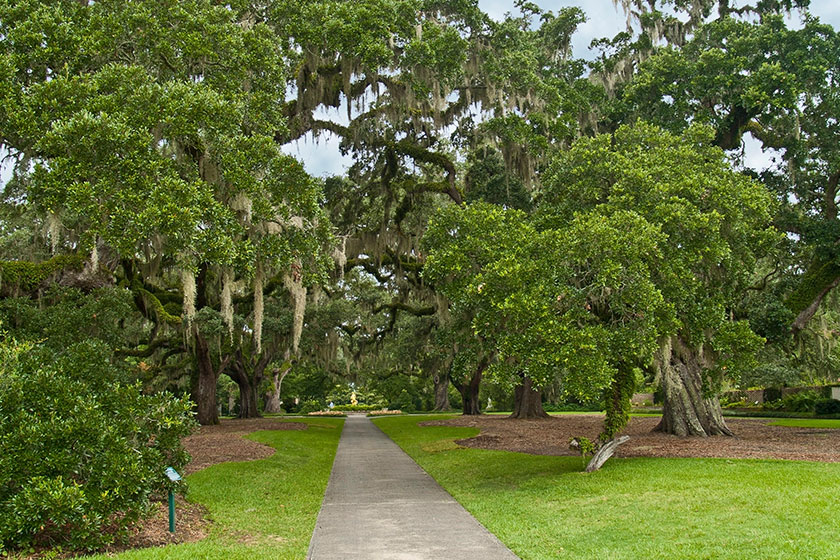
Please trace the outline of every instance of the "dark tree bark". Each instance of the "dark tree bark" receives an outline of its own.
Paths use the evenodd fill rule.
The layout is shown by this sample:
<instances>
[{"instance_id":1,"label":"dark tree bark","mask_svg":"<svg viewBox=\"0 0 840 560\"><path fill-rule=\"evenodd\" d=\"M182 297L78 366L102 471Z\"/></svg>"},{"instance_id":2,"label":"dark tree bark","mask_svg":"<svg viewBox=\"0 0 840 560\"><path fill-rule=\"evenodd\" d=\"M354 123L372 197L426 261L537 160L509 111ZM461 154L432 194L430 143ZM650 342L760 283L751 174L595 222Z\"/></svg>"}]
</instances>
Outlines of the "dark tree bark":
<instances>
[{"instance_id":1,"label":"dark tree bark","mask_svg":"<svg viewBox=\"0 0 840 560\"><path fill-rule=\"evenodd\" d=\"M479 392L480 382L486 365L482 362L476 370L473 376L468 382L461 384L458 388L462 397L463 405L463 415L480 415L481 411L479 397Z\"/></svg>"},{"instance_id":2,"label":"dark tree bark","mask_svg":"<svg viewBox=\"0 0 840 560\"><path fill-rule=\"evenodd\" d=\"M694 436L733 435L723 419L720 403L717 396L706 397L703 392L702 372L708 366L701 351L690 347L676 335L658 351L657 361L661 372L661 380L664 396L662 420L655 430L683 437Z\"/></svg>"},{"instance_id":3,"label":"dark tree bark","mask_svg":"<svg viewBox=\"0 0 840 560\"><path fill-rule=\"evenodd\" d=\"M434 376L434 386L435 402L434 411L448 411L452 409L449 401L449 395L448 391L449 385L449 375L437 373Z\"/></svg>"},{"instance_id":4,"label":"dark tree bark","mask_svg":"<svg viewBox=\"0 0 840 560\"><path fill-rule=\"evenodd\" d=\"M237 349L236 353L229 372L229 376L238 386L240 394L240 403L239 418L257 418L261 417L258 406L258 390L264 379L265 370L271 360L272 353L265 349L255 362L246 358L241 349Z\"/></svg>"},{"instance_id":5,"label":"dark tree bark","mask_svg":"<svg viewBox=\"0 0 840 560\"><path fill-rule=\"evenodd\" d=\"M522 383L515 388L514 397L514 411L508 418L521 419L546 418L549 416L543 409L541 399L541 392L533 388L533 382L529 377L523 376Z\"/></svg>"},{"instance_id":6,"label":"dark tree bark","mask_svg":"<svg viewBox=\"0 0 840 560\"><path fill-rule=\"evenodd\" d=\"M202 425L213 425L219 423L218 410L216 400L216 392L217 372L212 363L209 345L204 337L196 331L194 336L195 344L195 354L197 365L198 377L193 398L196 404L197 421Z\"/></svg>"},{"instance_id":7,"label":"dark tree bark","mask_svg":"<svg viewBox=\"0 0 840 560\"><path fill-rule=\"evenodd\" d=\"M193 336L195 343L195 354L197 366L198 377L193 398L196 404L197 421L202 425L213 425L219 423L216 389L219 374L224 368L229 358L225 359L218 370L213 366L209 344L199 331L196 325L192 325ZM200 310L207 305L206 284L206 276L207 268L206 264L201 264L196 279L196 310Z\"/></svg>"},{"instance_id":8,"label":"dark tree bark","mask_svg":"<svg viewBox=\"0 0 840 560\"><path fill-rule=\"evenodd\" d=\"M235 366L231 378L238 384L240 398L239 399L240 406L239 411L238 418L257 418L261 417L257 404L257 385L252 382L246 372Z\"/></svg>"}]
</instances>

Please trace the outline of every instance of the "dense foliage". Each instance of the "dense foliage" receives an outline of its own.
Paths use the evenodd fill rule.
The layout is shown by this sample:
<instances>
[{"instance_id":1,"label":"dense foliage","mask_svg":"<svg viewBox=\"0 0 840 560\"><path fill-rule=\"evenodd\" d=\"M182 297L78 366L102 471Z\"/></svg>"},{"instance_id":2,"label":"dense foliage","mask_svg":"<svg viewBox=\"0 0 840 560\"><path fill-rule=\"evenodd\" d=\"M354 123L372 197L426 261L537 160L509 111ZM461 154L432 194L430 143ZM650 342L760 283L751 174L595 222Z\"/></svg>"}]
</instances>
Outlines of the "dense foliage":
<instances>
[{"instance_id":1,"label":"dense foliage","mask_svg":"<svg viewBox=\"0 0 840 560\"><path fill-rule=\"evenodd\" d=\"M242 417L351 404L413 410L462 406L466 414L513 406L517 418L545 414L541 403L603 406L608 413L602 440L614 437L627 421L630 394L642 384L655 385L664 399L663 430L682 435L728 434L716 396L724 386L815 384L835 379L840 356L838 217L838 34L803 10L803 26L789 29L784 12L807 7L807 0L734 4L726 0L619 2L629 17L627 31L595 41L596 60L575 59L570 42L586 16L579 7L550 12L524 0L500 21L493 21L471 0L167 1L0 0L0 153L11 171L0 200L0 318L3 326L2 465L0 536L7 547L70 540L74 546L94 547L111 539L141 514L151 493L162 488L159 463L182 464L177 438L189 428L188 394L202 424L217 423L219 407ZM354 164L340 177L313 179L288 152L291 142L333 134ZM774 160L766 169L747 169L744 140L749 133ZM22 469L39 453L45 458L37 469Z\"/></svg>"},{"instance_id":2,"label":"dense foliage","mask_svg":"<svg viewBox=\"0 0 840 560\"><path fill-rule=\"evenodd\" d=\"M147 510L151 495L163 493L169 486L163 471L168 465L180 470L188 459L179 441L194 427L188 399L176 399L167 393L144 394L139 385L127 382L125 374L112 363L112 353L105 343L92 340L75 344L58 353L42 344L16 341L6 333L0 334L0 512L0 549L60 544L74 548L93 549L118 539Z\"/></svg>"}]
</instances>

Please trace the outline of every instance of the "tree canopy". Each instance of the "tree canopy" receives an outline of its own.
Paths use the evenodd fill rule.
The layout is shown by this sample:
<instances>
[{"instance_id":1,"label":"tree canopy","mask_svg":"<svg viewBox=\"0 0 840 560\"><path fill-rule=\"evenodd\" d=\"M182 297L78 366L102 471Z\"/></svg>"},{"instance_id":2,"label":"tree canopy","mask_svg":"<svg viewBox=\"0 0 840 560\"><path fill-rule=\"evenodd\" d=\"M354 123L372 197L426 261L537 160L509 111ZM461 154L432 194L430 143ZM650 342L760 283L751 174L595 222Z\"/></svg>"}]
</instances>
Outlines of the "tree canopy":
<instances>
[{"instance_id":1,"label":"tree canopy","mask_svg":"<svg viewBox=\"0 0 840 560\"><path fill-rule=\"evenodd\" d=\"M743 2L622 0L628 29L594 42L595 60L576 59L571 40L588 16L577 7L548 11L526 1L497 22L470 0L166 1L0 0L0 149L12 171L0 204L0 315L7 352L29 343L56 360L80 360L77 334L109 365L101 376L109 384L151 394L165 388L177 395L160 398L175 410L190 396L201 424L218 422L221 386L240 416L320 407L354 392L393 406L447 408L451 397L469 414L480 414L487 396L513 404L515 418L543 415L543 402L600 406L608 412L602 442L616 437L626 422L630 396L641 384L658 387L664 398L661 429L680 435L729 434L717 397L722 388L826 378L837 356L838 215L838 34L808 13L805 0ZM334 135L353 165L339 177L313 178L287 150L291 142ZM15 369L16 379L68 373L45 360ZM747 166L747 136L757 140L773 165L754 170ZM803 25L792 29L783 15L800 10Z\"/></svg>"}]
</instances>

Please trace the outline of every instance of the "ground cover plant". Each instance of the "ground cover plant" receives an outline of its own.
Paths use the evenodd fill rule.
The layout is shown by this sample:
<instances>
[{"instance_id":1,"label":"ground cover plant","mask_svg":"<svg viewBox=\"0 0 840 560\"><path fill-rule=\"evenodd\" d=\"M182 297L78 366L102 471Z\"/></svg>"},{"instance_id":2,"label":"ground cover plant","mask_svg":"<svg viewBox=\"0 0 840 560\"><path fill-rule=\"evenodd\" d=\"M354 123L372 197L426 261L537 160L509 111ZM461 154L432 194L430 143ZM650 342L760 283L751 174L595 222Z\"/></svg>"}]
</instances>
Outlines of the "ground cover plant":
<instances>
[{"instance_id":1,"label":"ground cover plant","mask_svg":"<svg viewBox=\"0 0 840 560\"><path fill-rule=\"evenodd\" d=\"M453 441L478 434L476 428L417 427L426 417L381 418L374 421L482 523L523 559L580 558L836 558L840 552L840 545L834 536L835 503L832 496L840 490L840 465L795 461L704 459L614 459L599 472L583 475L581 457L554 457L462 448Z\"/></svg>"},{"instance_id":2,"label":"ground cover plant","mask_svg":"<svg viewBox=\"0 0 840 560\"><path fill-rule=\"evenodd\" d=\"M159 548L137 549L115 556L125 560L162 558L175 559L300 559L305 557L331 469L343 423L343 419L321 418L315 419L299 418L293 422L305 422L309 427L305 430L260 431L250 434L248 438L274 448L277 453L263 460L219 464L189 475L186 480L189 485L189 499L206 506L213 523L209 536L201 541Z\"/></svg>"}]
</instances>

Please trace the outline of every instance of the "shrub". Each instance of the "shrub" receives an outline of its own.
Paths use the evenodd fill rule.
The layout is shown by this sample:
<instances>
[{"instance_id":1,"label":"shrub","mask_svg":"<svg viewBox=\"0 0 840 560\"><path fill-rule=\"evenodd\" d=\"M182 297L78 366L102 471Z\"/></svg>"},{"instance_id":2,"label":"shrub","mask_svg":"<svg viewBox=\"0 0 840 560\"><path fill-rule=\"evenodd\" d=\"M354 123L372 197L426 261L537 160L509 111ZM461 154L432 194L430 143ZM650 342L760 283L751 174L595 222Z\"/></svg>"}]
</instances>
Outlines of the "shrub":
<instances>
[{"instance_id":1,"label":"shrub","mask_svg":"<svg viewBox=\"0 0 840 560\"><path fill-rule=\"evenodd\" d=\"M814 405L814 411L816 415L827 415L840 414L840 400L828 398L824 398L816 401Z\"/></svg>"},{"instance_id":2,"label":"shrub","mask_svg":"<svg viewBox=\"0 0 840 560\"><path fill-rule=\"evenodd\" d=\"M295 412L299 414L308 414L312 412L317 412L321 411L324 407L322 403L316 400L309 400L305 401L301 401L296 411Z\"/></svg>"},{"instance_id":3,"label":"shrub","mask_svg":"<svg viewBox=\"0 0 840 560\"><path fill-rule=\"evenodd\" d=\"M163 471L167 465L179 469L189 460L179 441L193 428L189 401L166 394L144 395L139 386L119 382L119 370L111 363L112 353L104 343L91 341L73 345L56 354L35 344L19 344L0 333L0 512L0 550L59 545L73 549L91 550L118 540L147 511L151 494L165 491L169 483Z\"/></svg>"},{"instance_id":4,"label":"shrub","mask_svg":"<svg viewBox=\"0 0 840 560\"><path fill-rule=\"evenodd\" d=\"M816 401L820 398L819 394L814 391L805 391L792 394L782 399L783 409L794 412L813 412Z\"/></svg>"},{"instance_id":5,"label":"shrub","mask_svg":"<svg viewBox=\"0 0 840 560\"><path fill-rule=\"evenodd\" d=\"M582 404L574 403L554 404L544 403L543 406L544 411L549 412L596 412L603 411L604 409L602 404Z\"/></svg>"},{"instance_id":6,"label":"shrub","mask_svg":"<svg viewBox=\"0 0 840 560\"><path fill-rule=\"evenodd\" d=\"M399 409L407 413L414 413L417 409L417 405L414 398L405 390L402 390L397 399L388 405L388 409Z\"/></svg>"}]
</instances>

